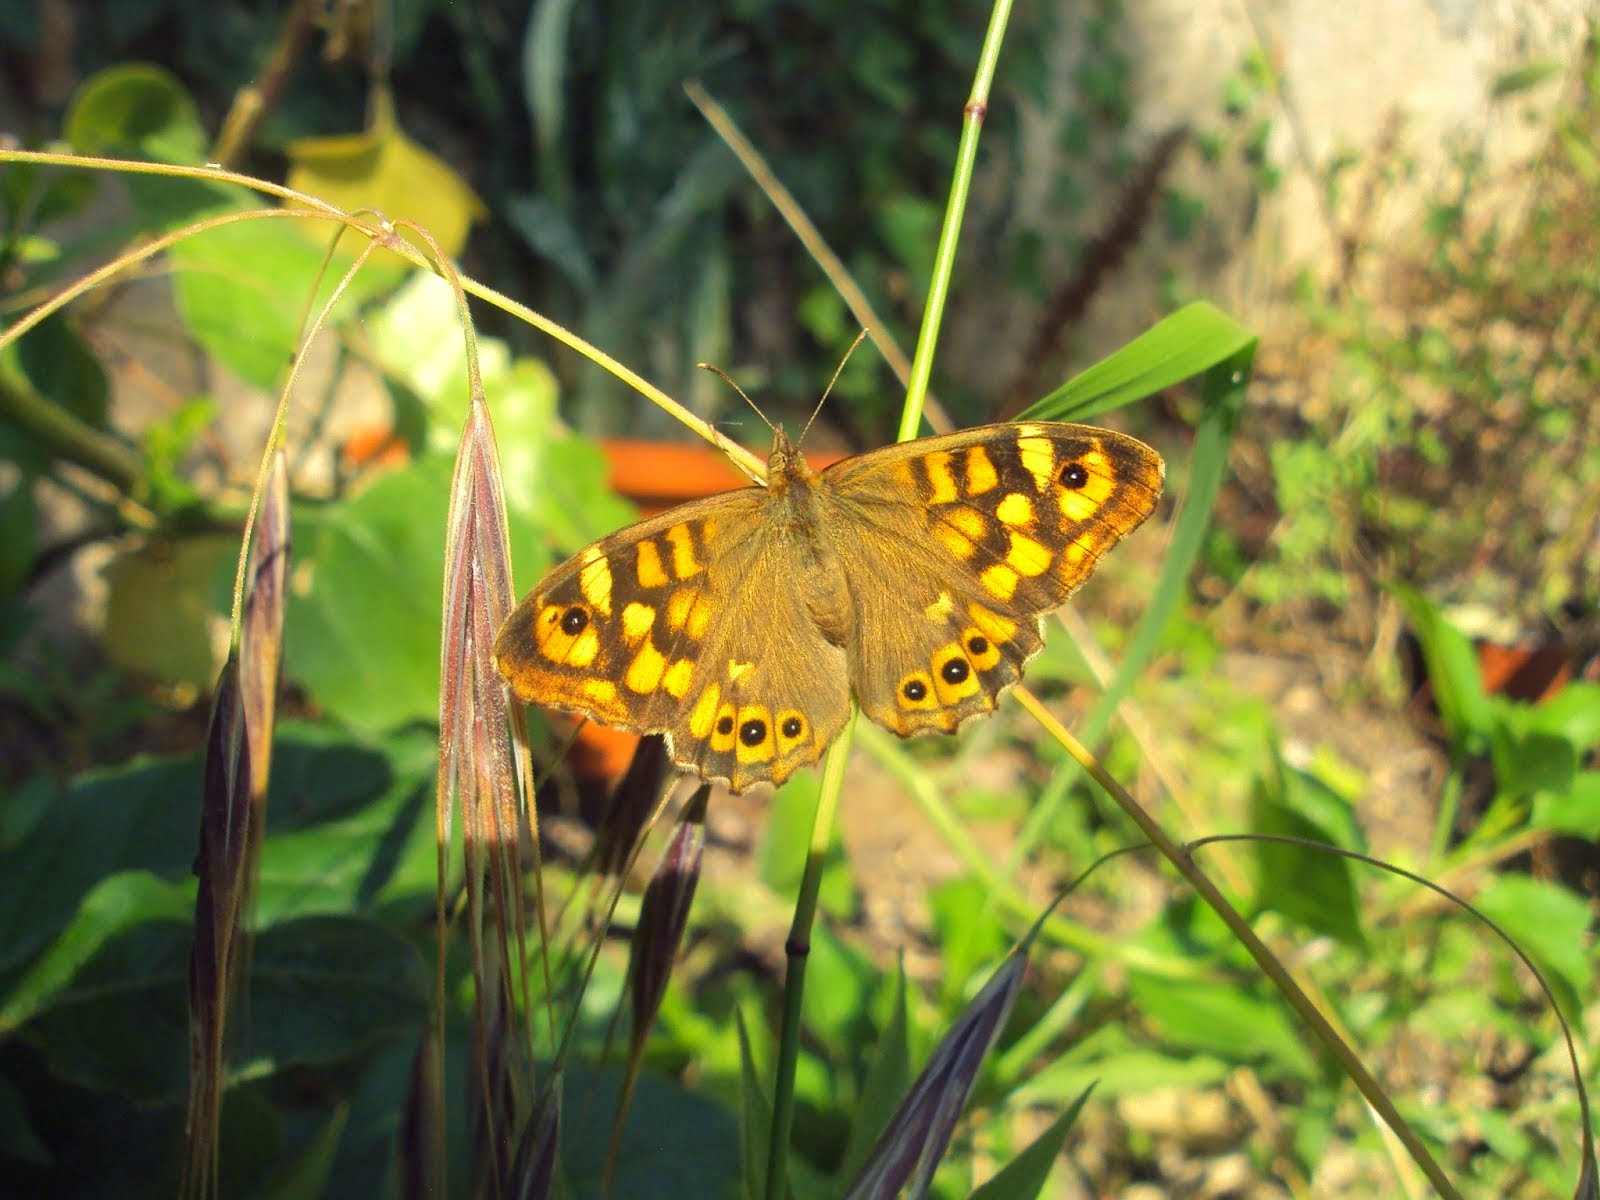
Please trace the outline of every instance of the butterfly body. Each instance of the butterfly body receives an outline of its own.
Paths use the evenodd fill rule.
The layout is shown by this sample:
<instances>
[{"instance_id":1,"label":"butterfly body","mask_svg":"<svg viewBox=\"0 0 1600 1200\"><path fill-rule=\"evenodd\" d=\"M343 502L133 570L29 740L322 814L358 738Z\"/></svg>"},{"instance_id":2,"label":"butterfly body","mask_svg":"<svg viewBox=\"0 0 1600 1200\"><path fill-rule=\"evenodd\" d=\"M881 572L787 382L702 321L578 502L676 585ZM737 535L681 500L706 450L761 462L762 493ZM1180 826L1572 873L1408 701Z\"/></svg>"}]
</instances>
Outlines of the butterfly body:
<instances>
[{"instance_id":1,"label":"butterfly body","mask_svg":"<svg viewBox=\"0 0 1600 1200\"><path fill-rule=\"evenodd\" d=\"M739 489L682 506L606 537L551 571L513 613L496 639L495 662L518 698L639 732L664 734L675 763L741 791L760 782L780 783L798 768L816 762L847 721L852 695L868 717L903 737L928 730L953 731L968 718L990 711L1042 644L1042 619L1090 575L1101 554L1153 512L1165 470L1158 454L1130 437L1086 426L1027 421L983 427L879 449L814 472L781 432L776 433L766 485Z\"/></svg>"}]
</instances>

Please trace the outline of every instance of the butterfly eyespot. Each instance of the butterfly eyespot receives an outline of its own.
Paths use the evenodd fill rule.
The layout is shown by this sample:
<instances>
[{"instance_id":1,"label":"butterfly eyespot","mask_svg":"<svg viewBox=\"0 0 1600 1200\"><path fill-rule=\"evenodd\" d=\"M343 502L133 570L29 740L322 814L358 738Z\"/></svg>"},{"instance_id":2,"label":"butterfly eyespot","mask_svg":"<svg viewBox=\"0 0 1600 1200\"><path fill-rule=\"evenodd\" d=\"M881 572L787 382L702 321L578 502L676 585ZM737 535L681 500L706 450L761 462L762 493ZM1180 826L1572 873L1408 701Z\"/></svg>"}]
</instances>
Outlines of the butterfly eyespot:
<instances>
[{"instance_id":1,"label":"butterfly eyespot","mask_svg":"<svg viewBox=\"0 0 1600 1200\"><path fill-rule=\"evenodd\" d=\"M804 727L803 721L798 717L791 716L784 721L781 727L781 733L786 738L793 739L800 735Z\"/></svg>"},{"instance_id":2,"label":"butterfly eyespot","mask_svg":"<svg viewBox=\"0 0 1600 1200\"><path fill-rule=\"evenodd\" d=\"M587 612L579 606L571 606L562 614L560 623L561 631L570 636L575 636L583 631L589 620Z\"/></svg>"},{"instance_id":3,"label":"butterfly eyespot","mask_svg":"<svg viewBox=\"0 0 1600 1200\"><path fill-rule=\"evenodd\" d=\"M948 684L959 684L968 678L970 671L969 665L965 659L953 658L946 661L940 669L941 676Z\"/></svg>"},{"instance_id":4,"label":"butterfly eyespot","mask_svg":"<svg viewBox=\"0 0 1600 1200\"><path fill-rule=\"evenodd\" d=\"M754 747L764 742L767 736L767 727L765 722L757 719L752 719L744 722L739 731L740 740L747 746Z\"/></svg>"},{"instance_id":5,"label":"butterfly eyespot","mask_svg":"<svg viewBox=\"0 0 1600 1200\"><path fill-rule=\"evenodd\" d=\"M1083 488L1089 482L1089 473L1080 462L1069 462L1062 467L1058 475L1058 480L1061 485L1069 489L1076 490Z\"/></svg>"},{"instance_id":6,"label":"butterfly eyespot","mask_svg":"<svg viewBox=\"0 0 1600 1200\"><path fill-rule=\"evenodd\" d=\"M721 735L726 736L732 732L734 727L734 720L732 716L728 715L724 715L717 721L716 728L716 732Z\"/></svg>"},{"instance_id":7,"label":"butterfly eyespot","mask_svg":"<svg viewBox=\"0 0 1600 1200\"><path fill-rule=\"evenodd\" d=\"M915 702L919 702L927 696L928 692L927 684L918 679L908 680L903 686L902 691L906 699Z\"/></svg>"},{"instance_id":8,"label":"butterfly eyespot","mask_svg":"<svg viewBox=\"0 0 1600 1200\"><path fill-rule=\"evenodd\" d=\"M967 648L972 655L979 656L986 655L990 647L987 639L978 635L974 635L967 640Z\"/></svg>"}]
</instances>

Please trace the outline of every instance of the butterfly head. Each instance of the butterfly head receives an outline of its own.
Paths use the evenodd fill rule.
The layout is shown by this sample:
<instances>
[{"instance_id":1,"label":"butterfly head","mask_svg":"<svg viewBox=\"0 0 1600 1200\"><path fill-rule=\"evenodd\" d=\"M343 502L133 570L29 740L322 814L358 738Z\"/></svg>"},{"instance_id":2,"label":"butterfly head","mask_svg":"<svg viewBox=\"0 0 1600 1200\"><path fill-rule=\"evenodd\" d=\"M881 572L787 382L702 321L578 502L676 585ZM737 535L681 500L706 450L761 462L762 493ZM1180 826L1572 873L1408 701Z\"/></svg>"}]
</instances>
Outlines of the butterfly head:
<instances>
[{"instance_id":1,"label":"butterfly head","mask_svg":"<svg viewBox=\"0 0 1600 1200\"><path fill-rule=\"evenodd\" d=\"M813 473L798 445L790 441L787 435L781 427L773 427L774 440L767 467L767 486L770 492L784 491L791 483L812 478Z\"/></svg>"}]
</instances>

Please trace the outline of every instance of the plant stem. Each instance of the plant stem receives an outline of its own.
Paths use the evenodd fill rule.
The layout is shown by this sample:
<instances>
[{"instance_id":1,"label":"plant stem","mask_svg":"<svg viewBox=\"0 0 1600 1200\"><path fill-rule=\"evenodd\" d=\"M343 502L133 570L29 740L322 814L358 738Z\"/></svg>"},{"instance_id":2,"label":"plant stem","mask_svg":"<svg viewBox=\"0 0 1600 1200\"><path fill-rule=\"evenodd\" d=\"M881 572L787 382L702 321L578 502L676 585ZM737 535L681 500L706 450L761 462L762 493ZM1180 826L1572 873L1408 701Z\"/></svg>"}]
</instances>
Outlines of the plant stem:
<instances>
[{"instance_id":1,"label":"plant stem","mask_svg":"<svg viewBox=\"0 0 1600 1200\"><path fill-rule=\"evenodd\" d=\"M785 1200L786 1160L793 1119L794 1084L798 1058L806 968L810 947L810 932L814 922L827 850L831 841L854 724L854 715L830 750L824 767L805 865L786 947L787 964L779 1051L774 1088L773 1113L765 1194L768 1200Z\"/></svg>"},{"instance_id":2,"label":"plant stem","mask_svg":"<svg viewBox=\"0 0 1600 1200\"><path fill-rule=\"evenodd\" d=\"M984 118L999 54L1011 8L1011 0L995 0L964 118L950 194L935 256L924 318L913 356L911 377L897 439L904 442L919 435L924 398L928 390L933 357L946 301Z\"/></svg>"}]
</instances>

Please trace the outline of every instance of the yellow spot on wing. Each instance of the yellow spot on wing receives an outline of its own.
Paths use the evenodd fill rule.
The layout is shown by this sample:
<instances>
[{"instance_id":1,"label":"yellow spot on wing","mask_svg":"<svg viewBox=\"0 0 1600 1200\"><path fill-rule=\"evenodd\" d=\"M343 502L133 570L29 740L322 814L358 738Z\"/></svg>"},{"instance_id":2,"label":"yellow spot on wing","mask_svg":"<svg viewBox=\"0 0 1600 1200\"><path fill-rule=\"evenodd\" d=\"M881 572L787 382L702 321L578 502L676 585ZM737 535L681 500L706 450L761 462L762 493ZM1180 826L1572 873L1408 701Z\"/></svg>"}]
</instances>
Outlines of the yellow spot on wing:
<instances>
[{"instance_id":1,"label":"yellow spot on wing","mask_svg":"<svg viewBox=\"0 0 1600 1200\"><path fill-rule=\"evenodd\" d=\"M598 547L592 546L583 552L579 574L579 585L584 598L597 610L604 615L611 616L612 577L608 561Z\"/></svg>"},{"instance_id":2,"label":"yellow spot on wing","mask_svg":"<svg viewBox=\"0 0 1600 1200\"><path fill-rule=\"evenodd\" d=\"M653 643L647 641L637 653L627 669L624 682L631 691L643 695L653 693L660 685L666 666L666 659L655 647Z\"/></svg>"},{"instance_id":3,"label":"yellow spot on wing","mask_svg":"<svg viewBox=\"0 0 1600 1200\"><path fill-rule=\"evenodd\" d=\"M941 515L941 519L946 520L968 538L976 540L984 535L988 527L988 521L981 512L969 507L962 507Z\"/></svg>"},{"instance_id":4,"label":"yellow spot on wing","mask_svg":"<svg viewBox=\"0 0 1600 1200\"><path fill-rule=\"evenodd\" d=\"M1007 526L1025 528L1033 524L1035 517L1035 510L1030 498L1020 493L1010 493L1004 497L996 509L997 518Z\"/></svg>"},{"instance_id":5,"label":"yellow spot on wing","mask_svg":"<svg viewBox=\"0 0 1600 1200\"><path fill-rule=\"evenodd\" d=\"M931 621L938 622L946 619L953 610L953 600L951 594L947 591L941 591L936 600L925 608L925 615Z\"/></svg>"},{"instance_id":6,"label":"yellow spot on wing","mask_svg":"<svg viewBox=\"0 0 1600 1200\"><path fill-rule=\"evenodd\" d=\"M969 615L977 628L993 642L1002 643L1010 641L1016 633L1017 627L1015 622L998 614L979 604L973 603L968 606Z\"/></svg>"},{"instance_id":7,"label":"yellow spot on wing","mask_svg":"<svg viewBox=\"0 0 1600 1200\"><path fill-rule=\"evenodd\" d=\"M1053 559L1052 553L1040 543L1014 531L1009 534L1010 545L1006 555L1006 564L1022 576L1035 577L1048 570Z\"/></svg>"},{"instance_id":8,"label":"yellow spot on wing","mask_svg":"<svg viewBox=\"0 0 1600 1200\"><path fill-rule=\"evenodd\" d=\"M925 456L924 461L930 487L929 502L935 504L950 504L960 498L951 469L952 453L945 451L938 451Z\"/></svg>"},{"instance_id":9,"label":"yellow spot on wing","mask_svg":"<svg viewBox=\"0 0 1600 1200\"><path fill-rule=\"evenodd\" d=\"M679 580L687 579L701 572L704 568L696 558L693 533L687 524L681 523L668 528L665 535L671 549L674 573Z\"/></svg>"},{"instance_id":10,"label":"yellow spot on wing","mask_svg":"<svg viewBox=\"0 0 1600 1200\"><path fill-rule=\"evenodd\" d=\"M1054 446L1046 437L1024 436L1018 438L1017 447L1020 464L1034 478L1037 490L1043 492L1050 485L1054 470Z\"/></svg>"},{"instance_id":11,"label":"yellow spot on wing","mask_svg":"<svg viewBox=\"0 0 1600 1200\"><path fill-rule=\"evenodd\" d=\"M973 446L967 450L965 475L966 495L973 496L984 494L998 485L998 474L984 446Z\"/></svg>"},{"instance_id":12,"label":"yellow spot on wing","mask_svg":"<svg viewBox=\"0 0 1600 1200\"><path fill-rule=\"evenodd\" d=\"M584 680L581 689L585 699L594 705L598 714L604 716L609 715L614 717L619 711L619 699L616 685L609 680L599 679Z\"/></svg>"},{"instance_id":13,"label":"yellow spot on wing","mask_svg":"<svg viewBox=\"0 0 1600 1200\"><path fill-rule=\"evenodd\" d=\"M673 662L667 669L663 677L663 685L668 693L676 699L683 699L688 691L693 676L693 663L686 659L680 659Z\"/></svg>"},{"instance_id":14,"label":"yellow spot on wing","mask_svg":"<svg viewBox=\"0 0 1600 1200\"><path fill-rule=\"evenodd\" d=\"M994 564L984 570L980 576L980 583L988 593L1003 601L1010 601L1019 579L1018 573L1009 566L1002 564Z\"/></svg>"},{"instance_id":15,"label":"yellow spot on wing","mask_svg":"<svg viewBox=\"0 0 1600 1200\"><path fill-rule=\"evenodd\" d=\"M738 684L753 670L753 663L746 662L742 663L730 659L728 666L728 677L731 683Z\"/></svg>"},{"instance_id":16,"label":"yellow spot on wing","mask_svg":"<svg viewBox=\"0 0 1600 1200\"><path fill-rule=\"evenodd\" d=\"M691 735L703 740L710 734L717 714L720 695L720 685L712 681L702 692L691 711L689 726Z\"/></svg>"},{"instance_id":17,"label":"yellow spot on wing","mask_svg":"<svg viewBox=\"0 0 1600 1200\"><path fill-rule=\"evenodd\" d=\"M653 539L646 539L639 542L636 547L636 574L639 585L646 589L654 589L667 586L670 582L662 562L659 549Z\"/></svg>"},{"instance_id":18,"label":"yellow spot on wing","mask_svg":"<svg viewBox=\"0 0 1600 1200\"><path fill-rule=\"evenodd\" d=\"M631 644L636 644L647 636L655 621L656 611L653 607L637 602L630 602L624 608L621 617L623 636Z\"/></svg>"}]
</instances>

